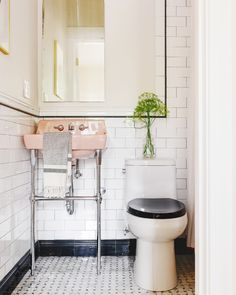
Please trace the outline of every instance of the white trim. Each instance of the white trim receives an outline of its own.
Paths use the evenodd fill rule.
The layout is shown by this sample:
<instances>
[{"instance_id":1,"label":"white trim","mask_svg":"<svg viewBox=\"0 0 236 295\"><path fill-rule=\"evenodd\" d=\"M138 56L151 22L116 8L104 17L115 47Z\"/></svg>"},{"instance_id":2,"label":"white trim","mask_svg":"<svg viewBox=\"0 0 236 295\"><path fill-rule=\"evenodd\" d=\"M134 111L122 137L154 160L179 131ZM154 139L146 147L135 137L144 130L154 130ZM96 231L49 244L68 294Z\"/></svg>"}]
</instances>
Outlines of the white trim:
<instances>
[{"instance_id":1,"label":"white trim","mask_svg":"<svg viewBox=\"0 0 236 295\"><path fill-rule=\"evenodd\" d=\"M195 85L194 85L196 101L195 110L196 116L195 120L196 124L195 133L195 148L196 152L195 157L195 190L196 230L196 267L195 271L196 287L196 294L203 295L207 294L207 283L208 265L206 249L207 233L207 229L206 225L207 221L207 199L201 198L201 196L206 196L207 192L206 185L206 171L207 167L205 166L206 162L206 133L204 127L207 123L205 114L206 104L205 106L204 96L206 89L205 82L206 76L203 69L203 65L205 64L205 42L206 42L204 33L205 31L205 5L204 1L194 2L193 4L194 20L194 44L193 44L195 51L193 57L195 61L194 73L195 79Z\"/></svg>"},{"instance_id":2,"label":"white trim","mask_svg":"<svg viewBox=\"0 0 236 295\"><path fill-rule=\"evenodd\" d=\"M34 106L28 101L24 99L14 98L16 97L11 96L0 91L0 103L2 103L10 107L17 108L23 111L32 113L32 114L37 116L39 114L39 110L38 107Z\"/></svg>"},{"instance_id":3,"label":"white trim","mask_svg":"<svg viewBox=\"0 0 236 295\"><path fill-rule=\"evenodd\" d=\"M226 0L223 5L221 0L199 0L195 7L195 33L197 37L197 43L195 44L197 72L195 73L197 102L196 111L197 118L196 125L196 152L196 246L196 294L203 295L234 295L234 286L233 265L232 260L235 255L233 244L235 240L235 231L233 227L235 220L233 210L235 183L232 173L234 169L233 159L234 155L231 135L236 133L236 127L233 123L233 113L234 99L232 91L236 82L232 79L232 57L234 53L232 39L234 35L233 24L234 17L232 13L234 4L232 0Z\"/></svg>"},{"instance_id":4,"label":"white trim","mask_svg":"<svg viewBox=\"0 0 236 295\"><path fill-rule=\"evenodd\" d=\"M234 54L232 58L232 75L234 83L233 91L233 95L232 110L234 112L233 119L232 117L233 122L234 130L233 128L232 141L233 151L236 151L236 118L235 114L236 106L236 87L235 83L236 79L236 54ZM232 171L232 183L234 184L233 189L233 197L234 195L232 207L235 213L236 203L236 180L235 182L236 176L236 164L235 166L236 160L236 152L234 152L233 155L232 163L234 163ZM235 12L236 10L236 1L233 1L232 6L231 12L233 21L232 28L235 28L236 24ZM233 248L236 249L236 217L234 213L234 218L232 226L234 228L233 243ZM236 53L236 35L235 32L232 36L232 52ZM233 271L232 269L232 274L233 278L236 278L236 268L234 267ZM235 263L232 265L235 265L236 257L236 251L234 251L234 256L233 254L232 261Z\"/></svg>"}]
</instances>

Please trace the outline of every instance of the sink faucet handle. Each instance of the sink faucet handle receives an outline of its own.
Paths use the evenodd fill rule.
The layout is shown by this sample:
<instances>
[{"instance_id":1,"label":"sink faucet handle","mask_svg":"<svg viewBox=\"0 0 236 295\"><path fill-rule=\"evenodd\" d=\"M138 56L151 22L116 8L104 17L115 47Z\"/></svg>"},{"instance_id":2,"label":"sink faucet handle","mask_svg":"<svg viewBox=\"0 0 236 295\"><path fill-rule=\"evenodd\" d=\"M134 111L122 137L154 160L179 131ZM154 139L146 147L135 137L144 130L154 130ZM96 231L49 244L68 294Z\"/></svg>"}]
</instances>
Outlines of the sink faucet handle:
<instances>
[{"instance_id":1,"label":"sink faucet handle","mask_svg":"<svg viewBox=\"0 0 236 295\"><path fill-rule=\"evenodd\" d=\"M81 131L85 131L83 130L88 129L88 126L83 125L85 124L80 124L79 126L79 130Z\"/></svg>"},{"instance_id":2,"label":"sink faucet handle","mask_svg":"<svg viewBox=\"0 0 236 295\"><path fill-rule=\"evenodd\" d=\"M60 124L58 126L54 126L54 129L57 129L59 131L63 131L64 129L64 125Z\"/></svg>"}]
</instances>

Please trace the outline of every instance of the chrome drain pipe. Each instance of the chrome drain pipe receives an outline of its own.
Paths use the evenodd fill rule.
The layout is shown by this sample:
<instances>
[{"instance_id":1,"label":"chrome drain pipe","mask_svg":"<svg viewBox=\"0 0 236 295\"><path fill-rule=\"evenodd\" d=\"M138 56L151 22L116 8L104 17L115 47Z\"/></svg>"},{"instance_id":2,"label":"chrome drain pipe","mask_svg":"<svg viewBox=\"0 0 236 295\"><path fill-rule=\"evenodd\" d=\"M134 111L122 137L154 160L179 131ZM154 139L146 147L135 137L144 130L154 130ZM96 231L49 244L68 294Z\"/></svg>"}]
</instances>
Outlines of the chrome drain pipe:
<instances>
[{"instance_id":1,"label":"chrome drain pipe","mask_svg":"<svg viewBox=\"0 0 236 295\"><path fill-rule=\"evenodd\" d=\"M76 179L77 179L82 176L82 174L79 168L79 159L76 159L75 170L75 174L74 174Z\"/></svg>"},{"instance_id":2,"label":"chrome drain pipe","mask_svg":"<svg viewBox=\"0 0 236 295\"><path fill-rule=\"evenodd\" d=\"M74 200L68 200L70 201L66 201L66 209L69 215L73 215L74 211L75 211L74 206ZM74 196L74 188L73 175L74 165L72 165L71 178L71 186L69 192L69 196Z\"/></svg>"}]
</instances>

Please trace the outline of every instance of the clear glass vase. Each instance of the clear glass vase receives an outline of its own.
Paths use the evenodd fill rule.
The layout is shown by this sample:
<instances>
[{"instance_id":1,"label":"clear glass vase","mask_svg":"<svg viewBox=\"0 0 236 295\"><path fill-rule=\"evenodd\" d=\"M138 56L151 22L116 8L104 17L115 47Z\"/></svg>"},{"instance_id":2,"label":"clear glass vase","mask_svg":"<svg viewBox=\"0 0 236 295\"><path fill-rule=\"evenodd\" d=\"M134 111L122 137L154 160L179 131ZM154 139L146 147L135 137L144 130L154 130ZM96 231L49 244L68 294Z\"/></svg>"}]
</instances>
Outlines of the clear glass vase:
<instances>
[{"instance_id":1,"label":"clear glass vase","mask_svg":"<svg viewBox=\"0 0 236 295\"><path fill-rule=\"evenodd\" d=\"M147 128L146 141L144 146L143 153L144 158L154 158L155 156L155 148L153 144L151 132L151 124L147 124Z\"/></svg>"}]
</instances>

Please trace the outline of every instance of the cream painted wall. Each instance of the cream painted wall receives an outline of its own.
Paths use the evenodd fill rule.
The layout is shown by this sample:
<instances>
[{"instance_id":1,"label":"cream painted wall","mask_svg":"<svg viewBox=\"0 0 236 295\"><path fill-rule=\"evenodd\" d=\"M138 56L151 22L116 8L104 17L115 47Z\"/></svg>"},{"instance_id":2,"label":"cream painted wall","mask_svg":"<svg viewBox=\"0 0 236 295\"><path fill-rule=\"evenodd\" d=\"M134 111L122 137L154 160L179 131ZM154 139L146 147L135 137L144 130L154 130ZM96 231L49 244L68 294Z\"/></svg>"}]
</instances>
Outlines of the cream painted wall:
<instances>
[{"instance_id":1,"label":"cream painted wall","mask_svg":"<svg viewBox=\"0 0 236 295\"><path fill-rule=\"evenodd\" d=\"M5 55L0 52L0 101L11 105L20 107L26 110L32 109L36 110L38 94L37 93L37 78L38 74L37 61L38 58L37 53L37 1L27 0L10 0L11 8L10 40L10 55ZM30 99L25 99L23 96L23 83L25 79L30 82Z\"/></svg>"},{"instance_id":2,"label":"cream painted wall","mask_svg":"<svg viewBox=\"0 0 236 295\"><path fill-rule=\"evenodd\" d=\"M10 109L0 105L0 281L10 272L15 265L29 249L30 243L30 205L29 201L30 191L30 153L25 149L22 138L23 134L27 134L34 133L35 118ZM11 42L10 51L10 55L4 55L0 52L0 104L2 103L34 113L38 113L37 106L37 85L38 73L37 64L38 60L37 49L37 1L27 0L11 0L11 29L10 38ZM31 88L30 99L23 98L23 80L29 80Z\"/></svg>"}]
</instances>

